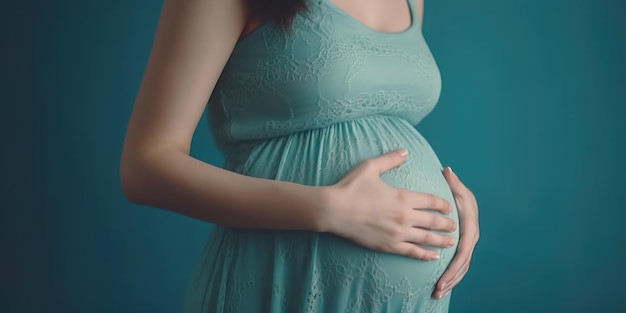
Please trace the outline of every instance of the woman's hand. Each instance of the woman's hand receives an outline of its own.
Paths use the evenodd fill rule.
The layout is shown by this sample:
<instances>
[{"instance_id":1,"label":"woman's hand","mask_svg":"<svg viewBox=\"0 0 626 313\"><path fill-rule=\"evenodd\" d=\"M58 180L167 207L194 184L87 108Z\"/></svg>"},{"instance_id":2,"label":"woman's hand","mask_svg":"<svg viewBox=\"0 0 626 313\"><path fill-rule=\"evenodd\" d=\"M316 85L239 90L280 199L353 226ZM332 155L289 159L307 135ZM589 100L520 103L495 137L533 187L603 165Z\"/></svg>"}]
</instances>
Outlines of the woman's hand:
<instances>
[{"instance_id":1,"label":"woman's hand","mask_svg":"<svg viewBox=\"0 0 626 313\"><path fill-rule=\"evenodd\" d=\"M451 188L459 213L460 235L459 243L456 254L453 260L446 271L439 280L433 293L434 298L439 299L448 294L462 279L468 270L474 248L479 238L478 211L477 202L473 194L458 178L451 168L447 167L444 171L444 176Z\"/></svg>"},{"instance_id":2,"label":"woman's hand","mask_svg":"<svg viewBox=\"0 0 626 313\"><path fill-rule=\"evenodd\" d=\"M386 153L379 157L366 160L352 170L336 184L330 187L330 201L325 218L326 231L339 235L361 245L378 251L397 254L424 260L435 260L439 258L437 252L419 247L418 244L439 247L450 247L454 245L454 237L437 234L429 230L454 231L457 224L451 219L426 210L432 210L447 214L451 212L452 208L449 202L433 195L394 188L383 182L379 175L402 164L406 158L406 149Z\"/></svg>"}]
</instances>

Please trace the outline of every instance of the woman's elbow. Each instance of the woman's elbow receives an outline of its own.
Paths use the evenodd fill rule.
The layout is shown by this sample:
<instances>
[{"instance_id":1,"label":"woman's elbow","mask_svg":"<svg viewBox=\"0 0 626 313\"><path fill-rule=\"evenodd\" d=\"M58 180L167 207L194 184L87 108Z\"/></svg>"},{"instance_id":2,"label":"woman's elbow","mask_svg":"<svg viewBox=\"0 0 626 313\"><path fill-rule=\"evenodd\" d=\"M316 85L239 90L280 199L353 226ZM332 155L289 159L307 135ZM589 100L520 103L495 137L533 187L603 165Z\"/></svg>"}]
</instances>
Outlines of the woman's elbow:
<instances>
[{"instance_id":1,"label":"woman's elbow","mask_svg":"<svg viewBox=\"0 0 626 313\"><path fill-rule=\"evenodd\" d=\"M132 162L129 157L126 156L121 159L119 171L120 177L120 184L122 192L126 199L130 202L139 204L143 203L141 188L141 178L142 174L138 167L134 165L137 162Z\"/></svg>"}]
</instances>

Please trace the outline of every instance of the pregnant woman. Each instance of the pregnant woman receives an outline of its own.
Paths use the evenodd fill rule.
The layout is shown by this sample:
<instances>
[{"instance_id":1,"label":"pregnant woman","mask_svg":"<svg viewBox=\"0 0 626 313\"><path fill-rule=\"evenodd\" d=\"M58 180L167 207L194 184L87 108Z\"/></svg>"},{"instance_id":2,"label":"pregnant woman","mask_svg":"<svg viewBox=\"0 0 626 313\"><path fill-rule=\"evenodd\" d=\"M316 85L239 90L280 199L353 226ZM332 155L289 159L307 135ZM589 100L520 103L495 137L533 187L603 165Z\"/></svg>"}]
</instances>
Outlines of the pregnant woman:
<instances>
[{"instance_id":1,"label":"pregnant woman","mask_svg":"<svg viewBox=\"0 0 626 313\"><path fill-rule=\"evenodd\" d=\"M421 32L422 0L165 0L152 51L127 131L121 166L121 184L129 201L166 209L215 224L187 297L186 312L286 313L391 312L448 312L449 292L466 273L478 235L476 199L448 167L444 170L432 148L414 127L434 108L442 87L439 71ZM191 138L206 107L214 142L226 160L222 169L189 157Z\"/></svg>"}]
</instances>

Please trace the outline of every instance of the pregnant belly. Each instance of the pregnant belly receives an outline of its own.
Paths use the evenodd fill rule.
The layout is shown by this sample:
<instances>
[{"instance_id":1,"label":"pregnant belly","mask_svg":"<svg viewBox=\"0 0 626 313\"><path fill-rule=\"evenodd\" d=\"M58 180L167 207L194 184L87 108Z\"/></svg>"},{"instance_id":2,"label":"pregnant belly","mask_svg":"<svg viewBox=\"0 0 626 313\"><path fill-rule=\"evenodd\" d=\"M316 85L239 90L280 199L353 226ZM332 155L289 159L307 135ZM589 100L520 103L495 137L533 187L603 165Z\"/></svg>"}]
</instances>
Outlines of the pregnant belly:
<instances>
[{"instance_id":1,"label":"pregnant belly","mask_svg":"<svg viewBox=\"0 0 626 313\"><path fill-rule=\"evenodd\" d=\"M239 256L233 265L240 269L238 275L250 276L267 275L264 279L273 281L274 288L288 285L309 290L311 285L319 284L320 288L327 290L332 287L333 296L366 295L382 303L385 297L395 297L401 294L409 298L412 292L428 298L434 285L453 257L456 246L447 249L426 247L440 252L440 261L422 261L392 254L382 253L359 246L332 234L290 231L239 230L222 228L216 231L220 246L238 246L231 253ZM255 146L246 161L241 164L230 163L231 170L250 176L293 182L309 185L332 185L362 161L402 147L410 151L406 161L399 167L384 173L381 177L383 181L392 186L420 192L431 193L447 199L455 207L450 190L441 172L441 164L429 145L414 127L404 120L390 117L372 117L336 124L327 128L306 131L268 140ZM458 221L457 210L447 216ZM306 286L294 286L299 280ZM452 234L458 241L458 232ZM257 276L253 281L260 281Z\"/></svg>"}]
</instances>

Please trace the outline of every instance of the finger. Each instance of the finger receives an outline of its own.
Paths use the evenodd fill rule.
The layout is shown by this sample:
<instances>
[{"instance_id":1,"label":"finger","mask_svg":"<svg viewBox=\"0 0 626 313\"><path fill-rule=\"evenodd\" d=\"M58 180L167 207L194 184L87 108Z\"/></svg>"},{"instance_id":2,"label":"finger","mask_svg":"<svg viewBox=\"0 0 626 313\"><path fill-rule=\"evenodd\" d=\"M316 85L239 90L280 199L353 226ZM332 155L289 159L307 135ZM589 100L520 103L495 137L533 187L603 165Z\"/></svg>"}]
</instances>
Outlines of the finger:
<instances>
[{"instance_id":1,"label":"finger","mask_svg":"<svg viewBox=\"0 0 626 313\"><path fill-rule=\"evenodd\" d=\"M472 256L472 253L470 252L468 257L466 261L461 267L459 271L452 280L448 283L446 283L444 289L440 291L440 292L444 294L455 287L467 273L468 272Z\"/></svg>"},{"instance_id":2,"label":"finger","mask_svg":"<svg viewBox=\"0 0 626 313\"><path fill-rule=\"evenodd\" d=\"M401 149L389 152L377 157L364 161L365 165L370 165L381 175L385 172L397 167L401 165L406 159L408 152L406 149Z\"/></svg>"},{"instance_id":3,"label":"finger","mask_svg":"<svg viewBox=\"0 0 626 313\"><path fill-rule=\"evenodd\" d=\"M465 237L460 240L456 255L454 259L446 271L442 276L437 284L436 290L440 290L439 291L447 289L453 281L457 278L464 268L469 267L469 263L471 259L473 253L473 249L474 245L470 242L471 238L469 237Z\"/></svg>"},{"instance_id":4,"label":"finger","mask_svg":"<svg viewBox=\"0 0 626 313\"><path fill-rule=\"evenodd\" d=\"M455 278L460 271L462 267L466 260L460 260L459 258L455 258L455 260L450 265L443 275L442 275L440 279L436 285L435 292L439 292L446 289L451 281Z\"/></svg>"},{"instance_id":5,"label":"finger","mask_svg":"<svg viewBox=\"0 0 626 313\"><path fill-rule=\"evenodd\" d=\"M443 291L449 290L455 287L458 283L467 273L469 269L471 259L471 255L466 262L463 265L457 274L451 281L452 282L448 283Z\"/></svg>"},{"instance_id":6,"label":"finger","mask_svg":"<svg viewBox=\"0 0 626 313\"><path fill-rule=\"evenodd\" d=\"M427 230L416 228L412 228L410 232L406 241L416 244L438 247L448 248L453 246L455 242L454 238L450 236L445 236L437 234Z\"/></svg>"},{"instance_id":7,"label":"finger","mask_svg":"<svg viewBox=\"0 0 626 313\"><path fill-rule=\"evenodd\" d=\"M440 291L435 291L435 298L439 298L447 294L447 293L458 285L466 275L469 269L468 263L467 265L462 268L458 274L450 283L446 285L445 289Z\"/></svg>"},{"instance_id":8,"label":"finger","mask_svg":"<svg viewBox=\"0 0 626 313\"><path fill-rule=\"evenodd\" d=\"M469 256L467 253L462 253L459 249L459 251L451 263L448 268L441 277L438 282L436 286L436 290L444 290L448 285L457 275L461 271L462 267L467 261ZM460 242L459 246L462 244Z\"/></svg>"},{"instance_id":9,"label":"finger","mask_svg":"<svg viewBox=\"0 0 626 313\"><path fill-rule=\"evenodd\" d=\"M445 293L436 291L438 292L432 292L432 297L437 300L439 300L443 298L448 295L450 291L445 292Z\"/></svg>"},{"instance_id":10,"label":"finger","mask_svg":"<svg viewBox=\"0 0 626 313\"><path fill-rule=\"evenodd\" d=\"M436 196L432 194L416 192L406 190L404 195L407 199L412 208L420 210L432 210L437 211L443 214L448 214L452 211L452 207L450 203L446 200L440 197Z\"/></svg>"},{"instance_id":11,"label":"finger","mask_svg":"<svg viewBox=\"0 0 626 313\"><path fill-rule=\"evenodd\" d=\"M450 168L449 166L444 169L443 173L444 177L453 191L458 191L466 189L465 185L461 182L456 173L452 171L451 166Z\"/></svg>"},{"instance_id":12,"label":"finger","mask_svg":"<svg viewBox=\"0 0 626 313\"><path fill-rule=\"evenodd\" d=\"M415 227L419 227L425 229L446 231L450 232L456 230L456 223L454 220L435 214L418 210L412 210L410 217L411 221L411 226Z\"/></svg>"},{"instance_id":13,"label":"finger","mask_svg":"<svg viewBox=\"0 0 626 313\"><path fill-rule=\"evenodd\" d=\"M435 251L430 250L422 248L411 243L405 242L400 242L394 249L391 253L393 253L409 257L426 261L431 261L439 259L439 254Z\"/></svg>"}]
</instances>

